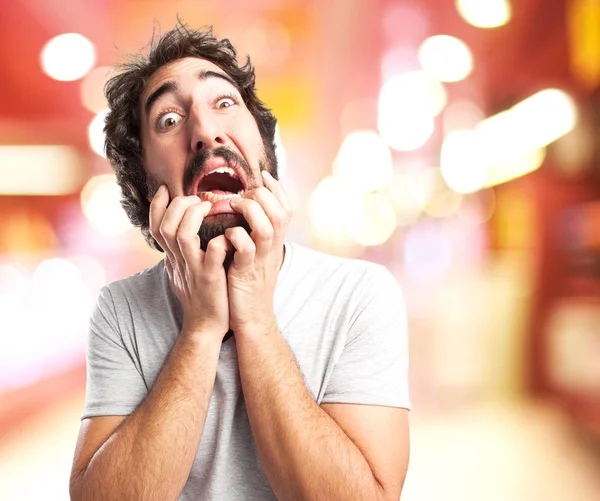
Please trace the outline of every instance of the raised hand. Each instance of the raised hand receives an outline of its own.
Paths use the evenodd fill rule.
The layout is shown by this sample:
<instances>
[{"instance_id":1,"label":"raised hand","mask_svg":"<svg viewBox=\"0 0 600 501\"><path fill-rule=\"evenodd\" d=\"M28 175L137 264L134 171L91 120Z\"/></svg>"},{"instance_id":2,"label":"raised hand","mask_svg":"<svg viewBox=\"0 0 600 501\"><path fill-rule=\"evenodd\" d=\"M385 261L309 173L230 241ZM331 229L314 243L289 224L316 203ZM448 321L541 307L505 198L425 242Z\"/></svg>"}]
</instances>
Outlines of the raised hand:
<instances>
[{"instance_id":1,"label":"raised hand","mask_svg":"<svg viewBox=\"0 0 600 501\"><path fill-rule=\"evenodd\" d=\"M198 196L185 196L175 197L169 205L169 194L165 185L160 187L150 205L150 232L166 253L165 262L172 289L182 306L183 312L183 333L204 333L222 339L229 329L229 312L226 271L223 265L228 252L232 250L231 243L222 235L209 241L206 252L201 251L198 231L211 206L211 202L201 202Z\"/></svg>"},{"instance_id":2,"label":"raised hand","mask_svg":"<svg viewBox=\"0 0 600 501\"><path fill-rule=\"evenodd\" d=\"M280 184L267 172L263 171L264 186L247 192L241 197L232 198L230 204L233 209L242 214L252 229L251 236L242 227L234 227L226 230L225 235L235 248L234 258L228 270L228 281L230 326L236 336L259 334L276 327L273 305L273 297L279 271L282 263L285 235L291 216L291 209L287 197Z\"/></svg>"}]
</instances>

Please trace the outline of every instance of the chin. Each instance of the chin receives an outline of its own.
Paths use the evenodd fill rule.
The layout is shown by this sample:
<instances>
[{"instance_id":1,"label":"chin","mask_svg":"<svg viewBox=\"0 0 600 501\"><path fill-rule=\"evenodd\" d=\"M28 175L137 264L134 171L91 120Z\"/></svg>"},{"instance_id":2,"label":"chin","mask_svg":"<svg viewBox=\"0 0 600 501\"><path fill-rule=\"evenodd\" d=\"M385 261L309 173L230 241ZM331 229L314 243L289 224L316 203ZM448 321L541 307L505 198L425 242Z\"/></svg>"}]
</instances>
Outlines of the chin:
<instances>
[{"instance_id":1,"label":"chin","mask_svg":"<svg viewBox=\"0 0 600 501\"><path fill-rule=\"evenodd\" d=\"M205 252L209 241L214 238L223 234L227 228L238 226L243 227L250 234L251 230L245 219L240 214L224 213L206 216L197 235L200 237L201 247Z\"/></svg>"}]
</instances>

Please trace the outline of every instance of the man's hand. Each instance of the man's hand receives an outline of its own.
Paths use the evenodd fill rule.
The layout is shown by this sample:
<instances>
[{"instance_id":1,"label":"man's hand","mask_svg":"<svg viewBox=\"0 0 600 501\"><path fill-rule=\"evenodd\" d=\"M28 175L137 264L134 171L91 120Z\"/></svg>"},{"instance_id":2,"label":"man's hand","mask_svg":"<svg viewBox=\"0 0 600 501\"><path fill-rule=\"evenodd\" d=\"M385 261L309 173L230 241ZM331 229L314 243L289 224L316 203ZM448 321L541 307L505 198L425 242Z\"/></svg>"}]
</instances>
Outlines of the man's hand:
<instances>
[{"instance_id":1,"label":"man's hand","mask_svg":"<svg viewBox=\"0 0 600 501\"><path fill-rule=\"evenodd\" d=\"M198 196L175 197L169 205L169 194L166 186L161 186L151 203L150 212L150 232L166 253L165 262L172 289L182 306L184 318L182 332L208 332L222 339L229 329L229 310L227 294L227 278L223 264L231 245L223 235L212 239L208 244L206 252L201 250L198 232L204 218L210 210L212 204L208 202L201 202Z\"/></svg>"},{"instance_id":2,"label":"man's hand","mask_svg":"<svg viewBox=\"0 0 600 501\"><path fill-rule=\"evenodd\" d=\"M243 215L252 230L251 236L241 227L234 227L226 230L225 235L233 245L236 251L228 272L229 312L229 324L236 336L251 333L262 333L276 326L273 308L273 297L279 271L282 264L284 239L291 215L289 202L280 184L268 172L262 171L265 187L260 187L246 193L240 198L232 198L230 204L232 208Z\"/></svg>"}]
</instances>

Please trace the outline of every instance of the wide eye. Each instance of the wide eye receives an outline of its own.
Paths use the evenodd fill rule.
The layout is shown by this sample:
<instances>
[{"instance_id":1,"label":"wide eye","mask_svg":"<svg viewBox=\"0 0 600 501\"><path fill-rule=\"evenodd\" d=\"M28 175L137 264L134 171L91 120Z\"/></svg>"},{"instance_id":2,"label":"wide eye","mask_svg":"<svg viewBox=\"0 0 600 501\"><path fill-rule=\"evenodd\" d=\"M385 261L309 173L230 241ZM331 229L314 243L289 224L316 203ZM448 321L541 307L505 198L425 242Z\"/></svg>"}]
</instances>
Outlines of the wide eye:
<instances>
[{"instance_id":1,"label":"wide eye","mask_svg":"<svg viewBox=\"0 0 600 501\"><path fill-rule=\"evenodd\" d=\"M160 117L158 122L158 126L159 130L163 130L168 129L176 125L180 121L182 117L178 113L172 112L168 112Z\"/></svg>"},{"instance_id":2,"label":"wide eye","mask_svg":"<svg viewBox=\"0 0 600 501\"><path fill-rule=\"evenodd\" d=\"M229 97L223 97L218 100L216 104L216 107L221 109L223 108L227 108L236 104L236 102L233 98Z\"/></svg>"}]
</instances>

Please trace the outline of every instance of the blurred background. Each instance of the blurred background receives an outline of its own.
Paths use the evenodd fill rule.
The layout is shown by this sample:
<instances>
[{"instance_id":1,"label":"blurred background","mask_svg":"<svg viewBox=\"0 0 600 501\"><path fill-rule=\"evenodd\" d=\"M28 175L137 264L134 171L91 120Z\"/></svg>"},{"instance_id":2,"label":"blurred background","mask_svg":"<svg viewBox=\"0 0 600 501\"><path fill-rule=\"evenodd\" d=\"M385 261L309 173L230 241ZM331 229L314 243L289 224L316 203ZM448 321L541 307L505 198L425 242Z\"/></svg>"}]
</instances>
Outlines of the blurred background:
<instances>
[{"instance_id":1,"label":"blurred background","mask_svg":"<svg viewBox=\"0 0 600 501\"><path fill-rule=\"evenodd\" d=\"M113 64L147 45L154 29L164 32L174 26L177 13L194 28L212 23L218 37L227 37L256 65L258 93L277 116L281 178L296 208L289 239L323 251L385 264L404 288L411 340L412 456L403 501L460 500L600 500L600 39L600 0L256 0L252 2L15 0L5 3L0 21L0 500L67 500L69 472L84 399L87 320L101 286L155 264L162 256L147 247L137 229L131 228L118 203L119 193L103 152L102 129L106 105L101 91Z\"/></svg>"}]
</instances>

